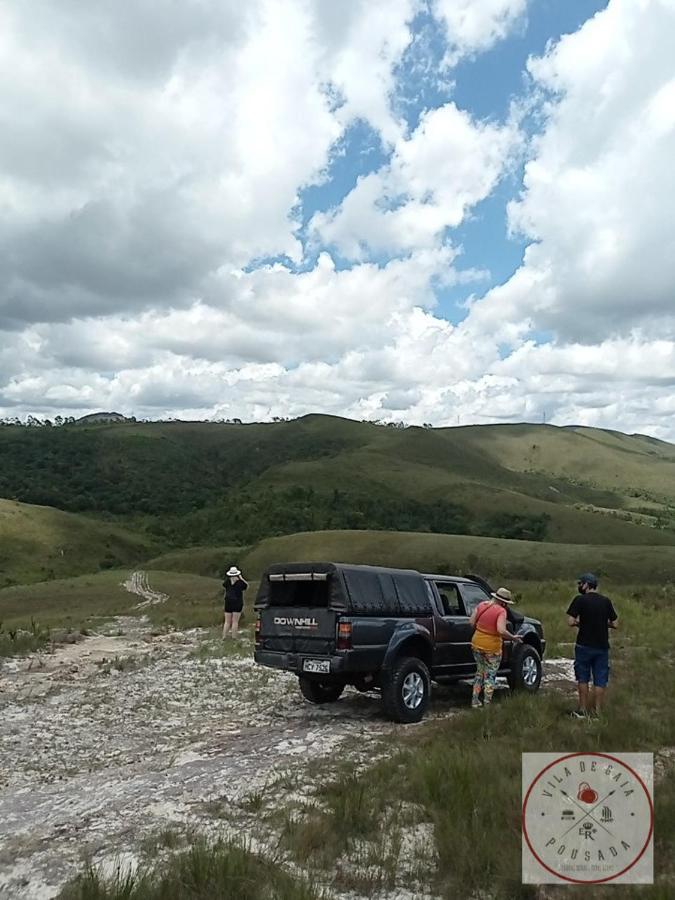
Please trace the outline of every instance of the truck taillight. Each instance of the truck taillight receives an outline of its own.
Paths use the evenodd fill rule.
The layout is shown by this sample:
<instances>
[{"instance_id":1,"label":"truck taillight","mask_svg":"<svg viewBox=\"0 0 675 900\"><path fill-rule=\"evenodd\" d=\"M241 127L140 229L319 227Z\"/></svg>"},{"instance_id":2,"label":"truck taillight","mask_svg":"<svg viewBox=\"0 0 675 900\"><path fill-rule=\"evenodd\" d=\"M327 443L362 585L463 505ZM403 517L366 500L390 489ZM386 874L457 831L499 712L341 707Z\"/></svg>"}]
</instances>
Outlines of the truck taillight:
<instances>
[{"instance_id":1,"label":"truck taillight","mask_svg":"<svg viewBox=\"0 0 675 900\"><path fill-rule=\"evenodd\" d=\"M352 644L352 623L341 621L338 623L337 642L337 650L347 650L351 648Z\"/></svg>"},{"instance_id":2,"label":"truck taillight","mask_svg":"<svg viewBox=\"0 0 675 900\"><path fill-rule=\"evenodd\" d=\"M257 614L255 622L255 643L260 643L261 639L261 619L260 614Z\"/></svg>"}]
</instances>

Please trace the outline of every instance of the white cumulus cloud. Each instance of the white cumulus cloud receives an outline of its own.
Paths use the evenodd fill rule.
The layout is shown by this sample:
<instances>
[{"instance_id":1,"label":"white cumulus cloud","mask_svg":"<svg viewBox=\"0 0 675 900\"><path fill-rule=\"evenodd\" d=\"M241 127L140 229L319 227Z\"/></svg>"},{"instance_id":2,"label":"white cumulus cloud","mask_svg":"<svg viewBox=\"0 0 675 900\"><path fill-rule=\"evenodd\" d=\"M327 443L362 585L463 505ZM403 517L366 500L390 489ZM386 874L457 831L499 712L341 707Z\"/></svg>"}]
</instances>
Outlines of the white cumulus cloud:
<instances>
[{"instance_id":1,"label":"white cumulus cloud","mask_svg":"<svg viewBox=\"0 0 675 900\"><path fill-rule=\"evenodd\" d=\"M610 0L608 7L528 63L531 91L519 108L532 111L538 132L527 145L519 122L482 119L446 98L410 126L398 117L395 100L418 13L430 8L445 43L447 67L492 47L526 22L526 0L393 0L385 5L359 0L333 4L303 0L204 0L83 3L10 0L0 13L0 414L78 412L106 407L141 416L237 416L250 420L315 411L439 424L525 420L594 424L675 438L675 168L675 0ZM530 244L514 276L470 303L461 322L444 319L436 294L464 282L477 292L482 272L458 270L460 249L454 233L522 158L527 153L522 188L509 209L509 226ZM333 208L315 214L305 240L299 204L304 187L327 180L348 127L362 121L379 140L385 163L347 188Z\"/></svg>"},{"instance_id":2,"label":"white cumulus cloud","mask_svg":"<svg viewBox=\"0 0 675 900\"><path fill-rule=\"evenodd\" d=\"M506 36L522 18L527 6L527 0L433 0L433 7L436 14L445 24L450 47L446 55L446 65L454 64L462 56L487 49Z\"/></svg>"},{"instance_id":3,"label":"white cumulus cloud","mask_svg":"<svg viewBox=\"0 0 675 900\"><path fill-rule=\"evenodd\" d=\"M378 171L361 178L337 209L315 215L311 226L320 241L335 245L343 255L352 258L361 258L372 252L403 253L417 248L433 246L442 240L445 230L461 224L471 207L489 195L504 172L519 141L518 128L511 124L502 126L473 120L470 115L451 102L423 115L415 131L397 142L390 161Z\"/></svg>"},{"instance_id":4,"label":"white cumulus cloud","mask_svg":"<svg viewBox=\"0 0 675 900\"><path fill-rule=\"evenodd\" d=\"M675 66L672 48L675 36L675 2L671 0L612 0L607 8L528 65L536 86L545 93L546 127L533 143L532 159L526 164L522 196L510 208L510 226L532 240L521 267L506 284L493 290L475 312L486 319L529 318L538 329L550 329L564 337L597 343L606 335L623 334L637 326L675 335L675 151Z\"/></svg>"}]
</instances>

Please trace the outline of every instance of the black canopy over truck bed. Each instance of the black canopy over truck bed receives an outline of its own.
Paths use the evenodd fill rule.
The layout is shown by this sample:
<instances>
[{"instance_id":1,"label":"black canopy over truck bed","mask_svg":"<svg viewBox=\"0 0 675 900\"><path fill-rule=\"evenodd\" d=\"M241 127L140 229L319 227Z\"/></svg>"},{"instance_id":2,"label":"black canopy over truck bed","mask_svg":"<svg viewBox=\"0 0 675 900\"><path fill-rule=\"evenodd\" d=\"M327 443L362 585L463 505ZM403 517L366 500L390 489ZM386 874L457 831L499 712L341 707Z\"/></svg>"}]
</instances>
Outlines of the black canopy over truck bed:
<instances>
[{"instance_id":1,"label":"black canopy over truck bed","mask_svg":"<svg viewBox=\"0 0 675 900\"><path fill-rule=\"evenodd\" d=\"M423 580L418 571L358 565L318 562L280 564L271 566L262 578L255 605L256 609L261 610L271 607L316 607L330 609L342 614L363 615L425 616L431 614L431 600Z\"/></svg>"}]
</instances>

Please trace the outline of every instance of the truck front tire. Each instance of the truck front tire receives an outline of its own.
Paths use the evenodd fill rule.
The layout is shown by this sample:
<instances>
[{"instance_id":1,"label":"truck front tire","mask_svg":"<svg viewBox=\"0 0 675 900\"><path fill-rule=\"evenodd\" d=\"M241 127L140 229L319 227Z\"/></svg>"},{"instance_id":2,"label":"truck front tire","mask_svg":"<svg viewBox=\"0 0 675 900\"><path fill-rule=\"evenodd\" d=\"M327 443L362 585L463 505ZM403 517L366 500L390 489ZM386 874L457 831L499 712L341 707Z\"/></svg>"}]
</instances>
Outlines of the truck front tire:
<instances>
[{"instance_id":1,"label":"truck front tire","mask_svg":"<svg viewBox=\"0 0 675 900\"><path fill-rule=\"evenodd\" d=\"M382 690L382 699L385 712L390 719L404 723L414 723L422 719L429 705L431 686L429 670L423 661L416 657L404 657L395 661L391 670L383 675Z\"/></svg>"},{"instance_id":2,"label":"truck front tire","mask_svg":"<svg viewBox=\"0 0 675 900\"><path fill-rule=\"evenodd\" d=\"M542 667L541 658L535 648L527 644L519 644L514 647L511 659L511 667L508 677L508 681L511 689L533 693L539 689L542 675Z\"/></svg>"},{"instance_id":3,"label":"truck front tire","mask_svg":"<svg viewBox=\"0 0 675 900\"><path fill-rule=\"evenodd\" d=\"M301 675L299 678L299 684L301 692L306 699L311 702L317 704L328 703L337 701L341 695L344 689L344 684L337 682L330 682L314 680Z\"/></svg>"}]
</instances>

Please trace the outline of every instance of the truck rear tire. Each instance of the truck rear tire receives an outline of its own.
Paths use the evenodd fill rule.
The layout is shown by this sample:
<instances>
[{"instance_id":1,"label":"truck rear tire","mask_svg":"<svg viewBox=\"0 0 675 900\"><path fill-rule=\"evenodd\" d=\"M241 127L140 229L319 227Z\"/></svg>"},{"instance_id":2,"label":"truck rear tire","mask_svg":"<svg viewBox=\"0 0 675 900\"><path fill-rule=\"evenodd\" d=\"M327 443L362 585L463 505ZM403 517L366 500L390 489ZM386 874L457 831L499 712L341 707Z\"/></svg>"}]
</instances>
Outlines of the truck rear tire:
<instances>
[{"instance_id":1,"label":"truck rear tire","mask_svg":"<svg viewBox=\"0 0 675 900\"><path fill-rule=\"evenodd\" d=\"M539 689L542 676L542 665L540 656L535 648L527 644L518 644L513 648L511 660L511 667L508 677L508 681L512 690L516 690L534 693Z\"/></svg>"},{"instance_id":2,"label":"truck rear tire","mask_svg":"<svg viewBox=\"0 0 675 900\"><path fill-rule=\"evenodd\" d=\"M337 701L341 695L344 689L344 684L337 682L330 682L313 680L304 676L299 676L299 684L301 692L306 699L311 702L317 704L328 703Z\"/></svg>"},{"instance_id":3,"label":"truck rear tire","mask_svg":"<svg viewBox=\"0 0 675 900\"><path fill-rule=\"evenodd\" d=\"M403 657L395 662L391 671L384 676L382 686L382 699L385 712L390 719L404 723L414 723L422 719L429 705L431 686L429 670L423 661L416 657Z\"/></svg>"}]
</instances>

